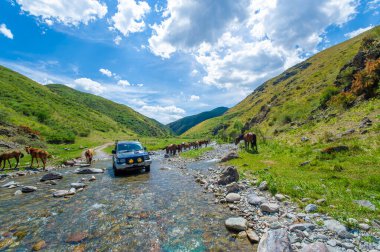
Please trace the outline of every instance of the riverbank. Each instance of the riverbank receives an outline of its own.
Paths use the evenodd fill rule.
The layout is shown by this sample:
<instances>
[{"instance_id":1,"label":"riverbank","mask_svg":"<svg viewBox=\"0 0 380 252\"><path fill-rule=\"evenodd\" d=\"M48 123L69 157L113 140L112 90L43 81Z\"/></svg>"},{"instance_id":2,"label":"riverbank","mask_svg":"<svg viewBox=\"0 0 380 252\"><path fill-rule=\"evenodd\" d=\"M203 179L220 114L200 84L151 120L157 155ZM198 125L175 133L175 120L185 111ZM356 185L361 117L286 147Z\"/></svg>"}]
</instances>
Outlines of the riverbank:
<instances>
[{"instance_id":1,"label":"riverbank","mask_svg":"<svg viewBox=\"0 0 380 252\"><path fill-rule=\"evenodd\" d=\"M231 217L242 217L242 227L236 229L244 232L236 232L237 237L255 237L252 232L256 234L256 240L260 242L261 249L276 246L282 251L288 249L314 251L318 248L322 251L372 251L380 250L380 220L365 220L361 222L353 218L349 218L345 223L340 222L328 215L319 212L320 206L325 204L326 200L322 198L312 202L308 198L303 199L303 204L298 204L292 197L278 193L273 195L269 190L269 183L254 176L241 176L240 180L222 186L219 182L229 164L219 164L217 169L209 169L197 170L193 165L194 160L178 157L172 157L164 161L168 167L175 167L189 176L193 176L203 189L205 193L212 193L215 197L215 202L231 210ZM196 159L212 162L218 162L231 152L237 154L238 150L234 145L219 145ZM275 237L281 237L281 242L275 242ZM232 164L240 159L233 159Z\"/></svg>"}]
</instances>

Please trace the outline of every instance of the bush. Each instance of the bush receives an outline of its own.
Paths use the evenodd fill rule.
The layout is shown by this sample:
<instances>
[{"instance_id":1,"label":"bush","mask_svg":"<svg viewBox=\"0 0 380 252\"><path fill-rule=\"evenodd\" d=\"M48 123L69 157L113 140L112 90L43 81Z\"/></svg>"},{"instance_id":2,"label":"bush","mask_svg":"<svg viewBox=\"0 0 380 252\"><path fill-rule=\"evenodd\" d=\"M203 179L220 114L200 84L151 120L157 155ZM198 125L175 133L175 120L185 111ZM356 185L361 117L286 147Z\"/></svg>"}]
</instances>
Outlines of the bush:
<instances>
[{"instance_id":1,"label":"bush","mask_svg":"<svg viewBox=\"0 0 380 252\"><path fill-rule=\"evenodd\" d=\"M40 111L36 113L37 120L41 123L42 123L46 122L49 118L50 116L48 112L46 111Z\"/></svg>"},{"instance_id":2,"label":"bush","mask_svg":"<svg viewBox=\"0 0 380 252\"><path fill-rule=\"evenodd\" d=\"M287 124L292 122L292 119L290 115L283 115L282 119L281 120L282 124Z\"/></svg>"},{"instance_id":3,"label":"bush","mask_svg":"<svg viewBox=\"0 0 380 252\"><path fill-rule=\"evenodd\" d=\"M347 109L351 107L356 99L356 96L349 92L344 92L332 97L331 101L331 105L342 108Z\"/></svg>"},{"instance_id":4,"label":"bush","mask_svg":"<svg viewBox=\"0 0 380 252\"><path fill-rule=\"evenodd\" d=\"M339 92L338 88L334 87L328 87L322 94L320 101L320 107L325 108L327 107L327 104L333 96L337 95Z\"/></svg>"},{"instance_id":5,"label":"bush","mask_svg":"<svg viewBox=\"0 0 380 252\"><path fill-rule=\"evenodd\" d=\"M47 136L47 142L51 144L63 144L61 143L70 144L75 143L75 135L73 132L69 131L56 131Z\"/></svg>"},{"instance_id":6,"label":"bush","mask_svg":"<svg viewBox=\"0 0 380 252\"><path fill-rule=\"evenodd\" d=\"M7 123L9 119L9 113L7 111L0 109L0 123Z\"/></svg>"}]
</instances>

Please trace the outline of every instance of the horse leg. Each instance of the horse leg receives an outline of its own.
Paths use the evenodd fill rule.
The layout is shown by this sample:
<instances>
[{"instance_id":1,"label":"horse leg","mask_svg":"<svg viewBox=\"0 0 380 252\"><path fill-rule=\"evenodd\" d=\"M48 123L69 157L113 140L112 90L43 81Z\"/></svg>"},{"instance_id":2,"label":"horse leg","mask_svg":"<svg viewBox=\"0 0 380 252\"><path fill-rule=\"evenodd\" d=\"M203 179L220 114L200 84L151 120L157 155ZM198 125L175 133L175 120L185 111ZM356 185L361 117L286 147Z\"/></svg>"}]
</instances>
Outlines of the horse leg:
<instances>
[{"instance_id":1,"label":"horse leg","mask_svg":"<svg viewBox=\"0 0 380 252\"><path fill-rule=\"evenodd\" d=\"M10 157L8 160L9 168L11 169L12 168L10 160Z\"/></svg>"},{"instance_id":2,"label":"horse leg","mask_svg":"<svg viewBox=\"0 0 380 252\"><path fill-rule=\"evenodd\" d=\"M19 157L16 157L16 161L17 161L15 168L16 169L19 163Z\"/></svg>"},{"instance_id":3,"label":"horse leg","mask_svg":"<svg viewBox=\"0 0 380 252\"><path fill-rule=\"evenodd\" d=\"M41 157L41 159L43 163L43 170L45 171L46 164L47 158L42 159Z\"/></svg>"}]
</instances>

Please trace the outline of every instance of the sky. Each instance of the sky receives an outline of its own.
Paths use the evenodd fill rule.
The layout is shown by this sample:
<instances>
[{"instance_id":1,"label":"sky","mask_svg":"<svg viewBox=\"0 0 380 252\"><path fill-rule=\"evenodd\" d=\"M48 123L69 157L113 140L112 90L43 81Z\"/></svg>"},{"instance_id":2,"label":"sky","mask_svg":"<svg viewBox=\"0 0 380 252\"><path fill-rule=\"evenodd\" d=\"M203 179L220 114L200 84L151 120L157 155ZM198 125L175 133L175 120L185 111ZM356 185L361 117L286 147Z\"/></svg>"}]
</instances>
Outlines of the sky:
<instances>
[{"instance_id":1,"label":"sky","mask_svg":"<svg viewBox=\"0 0 380 252\"><path fill-rule=\"evenodd\" d=\"M243 99L262 83L320 51L364 32L380 23L380 0L224 0L138 0L0 0L0 64L21 73L42 84L56 83L63 84L81 91L92 93L129 106L141 113L165 124L183 117L222 106L232 107Z\"/></svg>"}]
</instances>

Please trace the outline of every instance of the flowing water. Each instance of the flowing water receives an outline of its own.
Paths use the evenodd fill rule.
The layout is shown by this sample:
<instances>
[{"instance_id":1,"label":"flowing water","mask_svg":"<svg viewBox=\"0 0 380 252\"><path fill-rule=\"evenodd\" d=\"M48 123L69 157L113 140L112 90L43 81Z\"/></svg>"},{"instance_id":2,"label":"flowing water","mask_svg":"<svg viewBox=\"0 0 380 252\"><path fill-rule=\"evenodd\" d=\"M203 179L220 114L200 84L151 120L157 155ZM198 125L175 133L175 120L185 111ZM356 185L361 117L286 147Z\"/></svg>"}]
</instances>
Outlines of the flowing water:
<instances>
[{"instance_id":1,"label":"flowing water","mask_svg":"<svg viewBox=\"0 0 380 252\"><path fill-rule=\"evenodd\" d=\"M231 212L226 208L218 204L214 204L215 199L212 194L204 193L201 187L195 183L193 178L176 169L161 169L161 157L155 157L150 173L136 173L114 178L110 160L97 161L94 167L107 168L104 174L95 175L97 180L93 182L86 182L88 187L70 198L53 198L51 189L70 189L70 183L77 182L83 177L87 179L93 175L78 175L73 173L73 169L67 169L59 171L65 176L57 185L37 184L42 174L13 179L24 185L35 185L39 188L35 192L19 195L14 195L15 191L21 188L9 189L0 188L0 242L12 238L11 245L6 248L10 251L31 251L32 245L41 240L45 240L47 251L71 251L75 248L83 248L87 251L253 251L253 246L245 239L235 239L233 235L227 231L224 225L225 218L231 217ZM190 166L199 169L207 169L213 166L212 162L201 161ZM70 236L74 236L80 242L76 243L68 241Z\"/></svg>"}]
</instances>

